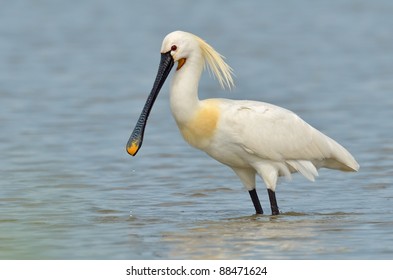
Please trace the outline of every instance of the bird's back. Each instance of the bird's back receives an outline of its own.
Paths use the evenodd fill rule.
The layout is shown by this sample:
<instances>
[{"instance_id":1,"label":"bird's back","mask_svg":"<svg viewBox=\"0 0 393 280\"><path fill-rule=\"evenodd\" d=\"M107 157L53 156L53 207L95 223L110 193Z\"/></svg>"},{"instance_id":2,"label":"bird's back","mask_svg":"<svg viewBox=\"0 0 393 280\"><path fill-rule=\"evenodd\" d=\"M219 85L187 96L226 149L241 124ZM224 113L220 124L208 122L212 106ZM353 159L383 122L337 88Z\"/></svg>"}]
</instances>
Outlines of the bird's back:
<instances>
[{"instance_id":1,"label":"bird's back","mask_svg":"<svg viewBox=\"0 0 393 280\"><path fill-rule=\"evenodd\" d=\"M312 169L317 169L323 167L345 171L358 171L359 165L351 154L343 147L335 141L311 126L294 113L288 110L268 103L244 100L213 99L219 101L220 107L220 117L217 129L217 136L220 140L225 139L225 143L231 143L241 149L242 153L241 157L254 161L258 158L262 160L280 163L284 163L288 168L290 172ZM307 178L314 176L311 174ZM222 151L224 154L229 152ZM225 148L231 147L226 145ZM300 172L305 176L304 172ZM315 171L310 170L311 173Z\"/></svg>"}]
</instances>

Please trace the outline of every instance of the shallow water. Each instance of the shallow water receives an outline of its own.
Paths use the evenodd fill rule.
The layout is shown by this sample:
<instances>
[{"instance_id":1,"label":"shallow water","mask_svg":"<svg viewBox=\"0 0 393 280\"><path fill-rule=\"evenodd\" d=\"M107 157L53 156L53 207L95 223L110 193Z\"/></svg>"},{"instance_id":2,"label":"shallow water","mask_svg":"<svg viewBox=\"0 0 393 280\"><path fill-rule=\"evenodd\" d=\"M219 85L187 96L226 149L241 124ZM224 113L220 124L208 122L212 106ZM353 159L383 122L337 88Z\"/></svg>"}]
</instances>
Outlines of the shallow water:
<instances>
[{"instance_id":1,"label":"shallow water","mask_svg":"<svg viewBox=\"0 0 393 280\"><path fill-rule=\"evenodd\" d=\"M393 96L393 38L391 34L393 3L389 1L333 1L317 3L307 1L275 2L249 2L173 1L132 3L128 1L6 1L0 10L0 123L2 130L0 137L0 259L314 259L391 259L393 255L393 143ZM321 170L316 182L309 182L297 174L291 182L282 181L277 190L278 202L283 215L277 217L253 215L253 207L248 195L232 171L187 145L182 139L170 114L168 100L168 84L164 86L150 117L143 147L137 157L131 158L125 152L124 147L152 85L158 65L160 44L166 33L177 29L186 30L200 35L228 58L228 63L235 69L237 86L230 94L220 90L216 81L205 74L200 86L200 98L222 97L259 100L276 104L294 111L307 121L348 148L362 166L359 173ZM258 180L259 195L266 211L269 207L264 184Z\"/></svg>"}]
</instances>

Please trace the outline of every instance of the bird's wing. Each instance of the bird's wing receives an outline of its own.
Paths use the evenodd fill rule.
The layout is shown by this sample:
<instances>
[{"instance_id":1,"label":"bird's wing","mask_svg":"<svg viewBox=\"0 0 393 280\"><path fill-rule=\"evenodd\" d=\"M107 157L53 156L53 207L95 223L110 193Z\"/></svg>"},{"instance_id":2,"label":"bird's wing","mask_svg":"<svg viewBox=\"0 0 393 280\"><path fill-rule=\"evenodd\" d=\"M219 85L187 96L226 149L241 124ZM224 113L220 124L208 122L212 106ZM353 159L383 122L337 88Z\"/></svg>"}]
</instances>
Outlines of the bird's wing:
<instances>
[{"instance_id":1,"label":"bird's wing","mask_svg":"<svg viewBox=\"0 0 393 280\"><path fill-rule=\"evenodd\" d=\"M349 154L343 147L305 122L293 112L271 104L261 102L249 101L227 101L223 107L223 120L228 134L237 144L242 146L244 150L261 158L277 161L297 160L320 161L327 159L336 157L334 150L344 151Z\"/></svg>"}]
</instances>

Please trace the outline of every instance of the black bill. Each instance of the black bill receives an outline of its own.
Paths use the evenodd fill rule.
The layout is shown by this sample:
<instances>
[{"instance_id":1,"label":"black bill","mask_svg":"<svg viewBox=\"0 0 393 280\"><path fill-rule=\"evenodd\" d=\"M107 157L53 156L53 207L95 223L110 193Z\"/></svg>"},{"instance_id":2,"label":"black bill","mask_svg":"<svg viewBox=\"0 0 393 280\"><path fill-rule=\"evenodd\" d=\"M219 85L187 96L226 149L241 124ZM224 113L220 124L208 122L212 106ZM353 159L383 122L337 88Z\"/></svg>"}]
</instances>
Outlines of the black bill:
<instances>
[{"instance_id":1,"label":"black bill","mask_svg":"<svg viewBox=\"0 0 393 280\"><path fill-rule=\"evenodd\" d=\"M130 155L135 156L142 145L145 127L148 118L153 105L159 93L161 88L169 74L174 64L174 61L169 51L166 53L162 53L158 71L153 87L139 118L135 127L128 141L126 148L127 151Z\"/></svg>"}]
</instances>

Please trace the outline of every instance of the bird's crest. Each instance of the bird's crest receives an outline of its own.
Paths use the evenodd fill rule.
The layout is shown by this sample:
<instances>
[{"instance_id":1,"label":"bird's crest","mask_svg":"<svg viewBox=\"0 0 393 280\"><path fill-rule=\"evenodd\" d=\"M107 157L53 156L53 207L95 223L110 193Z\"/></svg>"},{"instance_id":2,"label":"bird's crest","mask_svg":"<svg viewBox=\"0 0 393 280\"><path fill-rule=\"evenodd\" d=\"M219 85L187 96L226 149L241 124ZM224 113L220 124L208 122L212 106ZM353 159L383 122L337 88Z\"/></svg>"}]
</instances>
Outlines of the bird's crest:
<instances>
[{"instance_id":1,"label":"bird's crest","mask_svg":"<svg viewBox=\"0 0 393 280\"><path fill-rule=\"evenodd\" d=\"M224 61L225 57L220 54L216 51L207 43L202 39L194 35L199 43L205 62L205 69L207 65L207 67L214 75L218 80L222 88L226 88L231 89L234 85L233 76L233 69Z\"/></svg>"}]
</instances>

